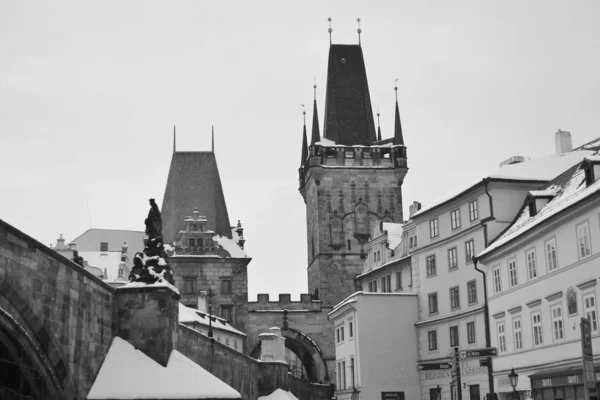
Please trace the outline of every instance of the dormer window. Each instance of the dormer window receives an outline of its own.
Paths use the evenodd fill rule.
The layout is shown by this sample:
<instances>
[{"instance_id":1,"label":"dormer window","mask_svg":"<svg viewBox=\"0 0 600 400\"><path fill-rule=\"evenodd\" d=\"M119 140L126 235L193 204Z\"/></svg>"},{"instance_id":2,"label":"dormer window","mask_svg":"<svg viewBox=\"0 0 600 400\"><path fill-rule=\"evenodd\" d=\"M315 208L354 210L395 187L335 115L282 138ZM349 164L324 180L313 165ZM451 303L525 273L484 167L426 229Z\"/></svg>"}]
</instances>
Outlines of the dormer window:
<instances>
[{"instance_id":1,"label":"dormer window","mask_svg":"<svg viewBox=\"0 0 600 400\"><path fill-rule=\"evenodd\" d=\"M587 157L582 161L582 168L585 174L586 185L589 186L591 185L600 179L600 155L593 156Z\"/></svg>"},{"instance_id":2,"label":"dormer window","mask_svg":"<svg viewBox=\"0 0 600 400\"><path fill-rule=\"evenodd\" d=\"M527 200L528 204L530 218L534 216L544 208L548 202L552 200L556 194L556 188L547 188L549 189L530 191Z\"/></svg>"}]
</instances>

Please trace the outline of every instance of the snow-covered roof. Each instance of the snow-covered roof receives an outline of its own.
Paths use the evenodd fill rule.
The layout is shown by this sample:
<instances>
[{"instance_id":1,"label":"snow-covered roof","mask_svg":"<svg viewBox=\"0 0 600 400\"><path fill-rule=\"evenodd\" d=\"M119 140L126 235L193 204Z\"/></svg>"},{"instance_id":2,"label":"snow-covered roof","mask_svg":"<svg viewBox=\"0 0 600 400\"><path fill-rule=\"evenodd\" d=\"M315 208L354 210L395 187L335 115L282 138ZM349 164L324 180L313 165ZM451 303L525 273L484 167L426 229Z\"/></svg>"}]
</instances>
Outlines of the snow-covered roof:
<instances>
[{"instance_id":1,"label":"snow-covered roof","mask_svg":"<svg viewBox=\"0 0 600 400\"><path fill-rule=\"evenodd\" d=\"M587 187L584 171L580 164L568 169L545 186L542 190L557 193L546 205L533 216L530 216L529 208L524 205L512 224L492 243L477 256L483 257L511 241L571 206L587 198L600 192L600 180L588 186Z\"/></svg>"},{"instance_id":2,"label":"snow-covered roof","mask_svg":"<svg viewBox=\"0 0 600 400\"><path fill-rule=\"evenodd\" d=\"M403 224L395 223L383 222L382 227L384 231L387 231L387 236L389 247L390 249L394 249L400 244L402 240L403 228Z\"/></svg>"},{"instance_id":3,"label":"snow-covered roof","mask_svg":"<svg viewBox=\"0 0 600 400\"><path fill-rule=\"evenodd\" d=\"M411 257L409 253L408 255L396 258L394 258L383 264L365 272L355 277L358 279L362 278L366 276L381 270L385 268L386 267L399 262L400 261L408 258Z\"/></svg>"},{"instance_id":4,"label":"snow-covered roof","mask_svg":"<svg viewBox=\"0 0 600 400\"><path fill-rule=\"evenodd\" d=\"M179 302L179 323L197 323L209 327L209 323L208 314L186 306ZM244 333L234 328L223 319L217 317L213 315L213 319L212 328L219 330L227 331L241 336L246 336Z\"/></svg>"},{"instance_id":5,"label":"snow-covered roof","mask_svg":"<svg viewBox=\"0 0 600 400\"><path fill-rule=\"evenodd\" d=\"M132 345L119 337L115 336L98 374L88 394L87 399L158 399L162 398L177 399L241 399L241 394L176 350L172 350L166 367L162 366L139 350L135 349Z\"/></svg>"},{"instance_id":6,"label":"snow-covered roof","mask_svg":"<svg viewBox=\"0 0 600 400\"><path fill-rule=\"evenodd\" d=\"M504 165L497 170L486 176L481 179L474 180L469 184L455 188L433 201L427 206L416 212L412 218L419 216L460 196L471 190L485 179L489 179L521 181L549 181L560 174L567 169L580 162L587 156L594 154L594 152L589 150L577 150L565 153L552 155L535 159L531 159L521 163Z\"/></svg>"},{"instance_id":7,"label":"snow-covered roof","mask_svg":"<svg viewBox=\"0 0 600 400\"><path fill-rule=\"evenodd\" d=\"M234 237L236 239L230 239L226 237L219 235L214 235L213 240L217 242L223 249L229 253L232 258L248 258L249 256L245 251L241 249L237 243L238 239L236 234Z\"/></svg>"},{"instance_id":8,"label":"snow-covered roof","mask_svg":"<svg viewBox=\"0 0 600 400\"><path fill-rule=\"evenodd\" d=\"M277 389L269 395L267 396L262 396L257 399L260 400L298 400L297 396L296 398L291 392L285 391L281 389Z\"/></svg>"}]
</instances>

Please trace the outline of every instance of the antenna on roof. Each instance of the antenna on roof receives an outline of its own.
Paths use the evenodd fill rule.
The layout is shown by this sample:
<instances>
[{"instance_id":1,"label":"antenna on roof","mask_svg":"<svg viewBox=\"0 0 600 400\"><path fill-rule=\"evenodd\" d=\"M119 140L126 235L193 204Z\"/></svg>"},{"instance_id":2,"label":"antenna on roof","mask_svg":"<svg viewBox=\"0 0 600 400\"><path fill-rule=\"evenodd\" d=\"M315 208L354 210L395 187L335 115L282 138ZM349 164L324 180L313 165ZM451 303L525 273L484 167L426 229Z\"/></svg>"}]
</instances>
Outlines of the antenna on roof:
<instances>
[{"instance_id":1,"label":"antenna on roof","mask_svg":"<svg viewBox=\"0 0 600 400\"><path fill-rule=\"evenodd\" d=\"M398 102L397 91L398 91L397 82L399 79L400 78L396 78L395 81L395 88L394 86L395 94L396 102Z\"/></svg>"},{"instance_id":2,"label":"antenna on roof","mask_svg":"<svg viewBox=\"0 0 600 400\"><path fill-rule=\"evenodd\" d=\"M212 125L212 152L214 153L215 150L214 149L215 145L214 147L214 125Z\"/></svg>"},{"instance_id":3,"label":"antenna on roof","mask_svg":"<svg viewBox=\"0 0 600 400\"><path fill-rule=\"evenodd\" d=\"M174 124L173 139L173 153L177 152L176 151L176 127Z\"/></svg>"},{"instance_id":4,"label":"antenna on roof","mask_svg":"<svg viewBox=\"0 0 600 400\"><path fill-rule=\"evenodd\" d=\"M361 19L359 18L357 18L358 27L357 31L358 33L359 43L359 47L361 44L361 33L362 31L360 27L360 23Z\"/></svg>"},{"instance_id":5,"label":"antenna on roof","mask_svg":"<svg viewBox=\"0 0 600 400\"><path fill-rule=\"evenodd\" d=\"M329 27L328 31L329 33L330 45L332 45L332 33L331 22L332 18L330 16L328 19L329 23Z\"/></svg>"}]
</instances>

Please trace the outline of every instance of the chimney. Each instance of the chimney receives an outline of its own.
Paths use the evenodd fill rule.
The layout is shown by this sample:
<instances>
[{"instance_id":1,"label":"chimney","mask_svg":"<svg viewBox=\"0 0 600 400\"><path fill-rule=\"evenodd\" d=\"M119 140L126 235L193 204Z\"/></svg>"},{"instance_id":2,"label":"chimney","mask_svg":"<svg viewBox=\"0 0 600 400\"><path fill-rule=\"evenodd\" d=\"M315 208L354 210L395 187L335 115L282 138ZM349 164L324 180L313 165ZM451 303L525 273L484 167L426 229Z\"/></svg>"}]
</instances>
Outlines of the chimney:
<instances>
[{"instance_id":1,"label":"chimney","mask_svg":"<svg viewBox=\"0 0 600 400\"><path fill-rule=\"evenodd\" d=\"M422 206L420 202L416 201L414 201L412 205L409 206L409 218L413 218L412 217L416 212L420 210Z\"/></svg>"},{"instance_id":2,"label":"chimney","mask_svg":"<svg viewBox=\"0 0 600 400\"><path fill-rule=\"evenodd\" d=\"M499 166L500 168L506 165L510 165L524 162L525 160L526 159L522 156L516 155L518 156L513 156L501 162Z\"/></svg>"},{"instance_id":3,"label":"chimney","mask_svg":"<svg viewBox=\"0 0 600 400\"><path fill-rule=\"evenodd\" d=\"M559 130L555 134L555 142L556 154L560 154L572 151L572 140L570 132Z\"/></svg>"},{"instance_id":4,"label":"chimney","mask_svg":"<svg viewBox=\"0 0 600 400\"><path fill-rule=\"evenodd\" d=\"M207 292L202 290L198 296L197 309L202 312L207 313L208 313L207 298Z\"/></svg>"}]
</instances>

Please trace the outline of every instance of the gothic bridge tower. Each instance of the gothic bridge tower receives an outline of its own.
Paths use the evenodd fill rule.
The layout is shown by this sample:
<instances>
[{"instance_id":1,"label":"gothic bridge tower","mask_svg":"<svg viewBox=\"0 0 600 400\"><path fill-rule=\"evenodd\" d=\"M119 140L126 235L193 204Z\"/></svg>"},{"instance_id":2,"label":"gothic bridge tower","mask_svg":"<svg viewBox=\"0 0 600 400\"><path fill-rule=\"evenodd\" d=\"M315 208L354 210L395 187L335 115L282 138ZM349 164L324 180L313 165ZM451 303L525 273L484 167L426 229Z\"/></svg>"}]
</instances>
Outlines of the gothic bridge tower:
<instances>
[{"instance_id":1,"label":"gothic bridge tower","mask_svg":"<svg viewBox=\"0 0 600 400\"><path fill-rule=\"evenodd\" d=\"M320 136L316 97L314 101L312 130L310 146L306 138L306 125L304 131L301 164L299 170L299 190L305 200L307 213L307 239L308 283L310 293L321 299L324 308L330 308L357 290L355 277L362 272L365 257L364 246L373 233L373 228L382 221L391 222L403 222L401 186L408 169L406 149L403 138L397 99L395 106L395 128L393 137L382 141L380 129L377 138L361 44L349 45L331 44L329 53L323 135Z\"/></svg>"}]
</instances>

